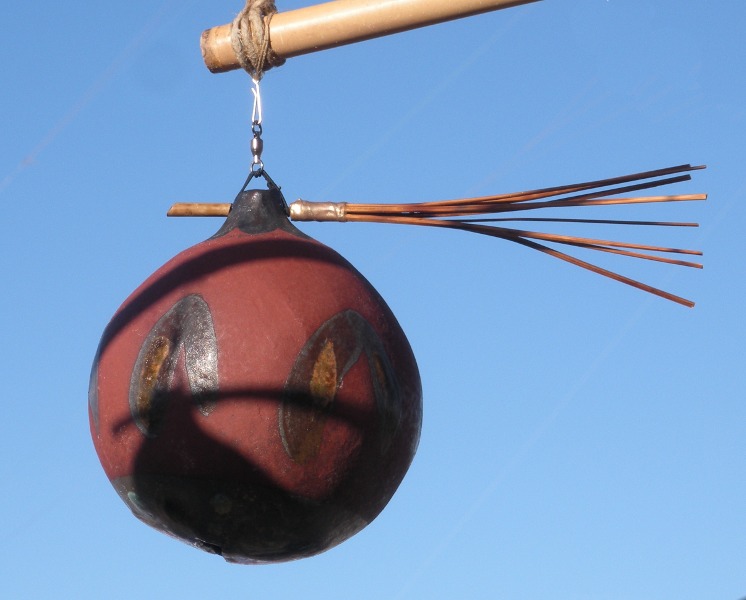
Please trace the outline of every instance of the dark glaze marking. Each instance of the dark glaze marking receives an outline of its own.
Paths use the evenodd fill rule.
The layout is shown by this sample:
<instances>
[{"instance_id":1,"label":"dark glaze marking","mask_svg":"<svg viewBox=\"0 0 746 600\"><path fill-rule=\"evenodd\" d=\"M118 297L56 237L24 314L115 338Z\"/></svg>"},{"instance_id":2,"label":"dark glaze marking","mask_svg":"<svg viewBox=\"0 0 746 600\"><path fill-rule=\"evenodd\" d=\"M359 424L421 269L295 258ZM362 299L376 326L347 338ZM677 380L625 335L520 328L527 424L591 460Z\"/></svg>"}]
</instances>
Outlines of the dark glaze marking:
<instances>
[{"instance_id":1,"label":"dark glaze marking","mask_svg":"<svg viewBox=\"0 0 746 600\"><path fill-rule=\"evenodd\" d=\"M279 408L279 427L283 445L288 455L299 464L304 464L316 457L320 449L323 431L327 418L334 405L335 396L346 374L357 362L364 352L369 367L378 414L381 433L381 452L387 450L399 426L401 419L401 394L392 366L381 341L374 329L360 314L352 310L346 310L330 318L311 336L299 353L284 387L283 401Z\"/></svg>"},{"instance_id":2,"label":"dark glaze marking","mask_svg":"<svg viewBox=\"0 0 746 600\"><path fill-rule=\"evenodd\" d=\"M155 437L161 425L167 403L171 395L171 384L180 352L184 350L186 368L192 399L203 415L207 416L212 410L218 389L218 356L217 341L212 317L209 307L202 297L195 293L181 299L159 319L143 342L132 372L129 393L130 410L135 423L142 433L149 437Z\"/></svg>"}]
</instances>

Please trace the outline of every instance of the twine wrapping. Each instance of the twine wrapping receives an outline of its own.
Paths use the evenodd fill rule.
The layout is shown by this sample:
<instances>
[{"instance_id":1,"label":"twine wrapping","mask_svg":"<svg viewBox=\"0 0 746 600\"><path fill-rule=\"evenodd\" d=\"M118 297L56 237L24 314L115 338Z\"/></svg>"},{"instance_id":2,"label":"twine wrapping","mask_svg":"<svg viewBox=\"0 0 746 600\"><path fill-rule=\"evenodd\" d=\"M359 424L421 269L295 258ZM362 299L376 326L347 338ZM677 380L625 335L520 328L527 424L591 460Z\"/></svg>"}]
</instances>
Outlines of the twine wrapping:
<instances>
[{"instance_id":1,"label":"twine wrapping","mask_svg":"<svg viewBox=\"0 0 746 600\"><path fill-rule=\"evenodd\" d=\"M241 66L254 80L259 81L267 69L284 64L285 60L276 54L272 49L270 44L269 25L272 17L277 11L274 0L246 0L246 4L233 21L231 31L231 41L232 47Z\"/></svg>"}]
</instances>

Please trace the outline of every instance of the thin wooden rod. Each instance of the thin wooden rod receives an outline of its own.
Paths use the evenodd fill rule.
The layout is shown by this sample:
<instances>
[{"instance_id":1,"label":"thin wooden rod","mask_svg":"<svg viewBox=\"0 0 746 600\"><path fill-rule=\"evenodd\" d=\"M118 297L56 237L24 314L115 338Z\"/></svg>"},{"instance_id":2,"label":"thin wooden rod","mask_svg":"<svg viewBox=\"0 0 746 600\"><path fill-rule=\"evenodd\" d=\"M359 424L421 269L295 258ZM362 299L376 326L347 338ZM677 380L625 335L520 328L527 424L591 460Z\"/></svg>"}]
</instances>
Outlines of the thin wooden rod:
<instances>
[{"instance_id":1,"label":"thin wooden rod","mask_svg":"<svg viewBox=\"0 0 746 600\"><path fill-rule=\"evenodd\" d=\"M457 19L534 2L541 0L337 0L285 12L278 12L271 18L269 30L271 48L280 58L287 58ZM215 73L241 68L231 45L231 23L208 29L202 33L201 46L204 61L209 70Z\"/></svg>"},{"instance_id":2,"label":"thin wooden rod","mask_svg":"<svg viewBox=\"0 0 746 600\"><path fill-rule=\"evenodd\" d=\"M232 205L229 203L174 203L167 212L167 216L172 217L212 216L228 216Z\"/></svg>"},{"instance_id":3,"label":"thin wooden rod","mask_svg":"<svg viewBox=\"0 0 746 600\"><path fill-rule=\"evenodd\" d=\"M469 223L510 222L531 222L564 223L599 224L622 225L675 227L699 227L699 223L689 222L673 222L651 221L623 220L595 219L561 218L542 218L520 217L492 218L487 218L455 219L456 222Z\"/></svg>"}]
</instances>

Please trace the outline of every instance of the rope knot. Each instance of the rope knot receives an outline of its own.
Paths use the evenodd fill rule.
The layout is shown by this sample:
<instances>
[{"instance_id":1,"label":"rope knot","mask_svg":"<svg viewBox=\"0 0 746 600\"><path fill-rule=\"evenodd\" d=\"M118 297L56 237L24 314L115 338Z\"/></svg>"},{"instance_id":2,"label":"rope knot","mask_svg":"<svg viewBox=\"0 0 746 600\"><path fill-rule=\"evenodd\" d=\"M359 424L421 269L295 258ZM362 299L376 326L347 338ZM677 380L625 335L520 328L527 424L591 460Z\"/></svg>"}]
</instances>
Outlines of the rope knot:
<instances>
[{"instance_id":1,"label":"rope knot","mask_svg":"<svg viewBox=\"0 0 746 600\"><path fill-rule=\"evenodd\" d=\"M270 44L269 25L272 17L277 11L274 0L246 0L246 4L233 21L231 31L231 44L240 64L254 80L259 81L266 70L284 64L285 59L278 56L272 49Z\"/></svg>"}]
</instances>

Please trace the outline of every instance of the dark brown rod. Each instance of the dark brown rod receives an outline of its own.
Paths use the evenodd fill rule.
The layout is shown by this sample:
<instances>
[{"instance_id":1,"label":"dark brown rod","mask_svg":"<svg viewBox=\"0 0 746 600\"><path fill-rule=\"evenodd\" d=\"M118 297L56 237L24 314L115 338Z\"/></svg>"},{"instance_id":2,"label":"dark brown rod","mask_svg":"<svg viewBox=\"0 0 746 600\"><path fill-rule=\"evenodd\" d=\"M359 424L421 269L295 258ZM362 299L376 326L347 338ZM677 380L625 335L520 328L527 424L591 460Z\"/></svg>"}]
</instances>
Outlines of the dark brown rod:
<instances>
[{"instance_id":1,"label":"dark brown rod","mask_svg":"<svg viewBox=\"0 0 746 600\"><path fill-rule=\"evenodd\" d=\"M620 225L651 226L674 227L699 227L699 223L689 222L669 222L647 221L625 220L589 219L565 218L513 217L504 217L498 218L486 217L484 218L462 219L455 219L454 222L471 223L504 222L532 222L565 223L600 224Z\"/></svg>"}]
</instances>

